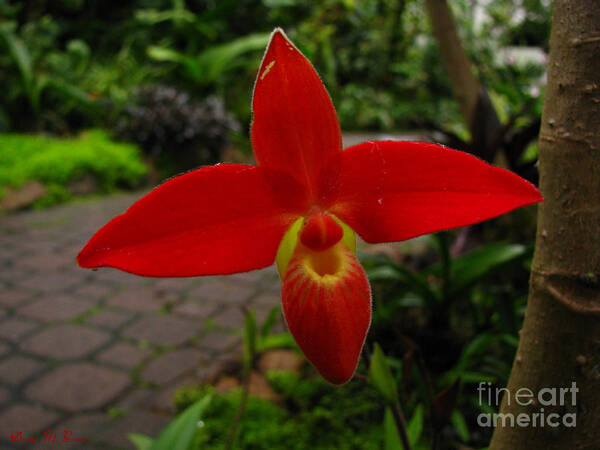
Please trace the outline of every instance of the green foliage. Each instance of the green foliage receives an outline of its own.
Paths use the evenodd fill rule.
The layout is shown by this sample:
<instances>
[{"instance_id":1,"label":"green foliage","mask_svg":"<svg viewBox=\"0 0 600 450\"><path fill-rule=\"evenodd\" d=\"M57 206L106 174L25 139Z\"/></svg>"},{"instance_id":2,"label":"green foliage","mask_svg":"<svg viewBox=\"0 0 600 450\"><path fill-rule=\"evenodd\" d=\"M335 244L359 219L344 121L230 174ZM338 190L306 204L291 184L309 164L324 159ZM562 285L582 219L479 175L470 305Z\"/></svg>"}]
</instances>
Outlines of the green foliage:
<instances>
[{"instance_id":1,"label":"green foliage","mask_svg":"<svg viewBox=\"0 0 600 450\"><path fill-rule=\"evenodd\" d=\"M97 114L98 107L91 97L83 90L72 83L77 66L82 59L89 59L89 50L83 41L76 40L69 41L66 53L55 50L55 40L57 36L57 25L46 17L38 22L33 22L22 29L21 36L17 35L16 22L0 21L0 49L5 48L9 57L8 59L0 59L0 69L5 73L0 76L0 82L9 87L7 96L0 102L0 106L12 115L18 114L18 109L24 98L29 106L29 111L33 119L17 124L5 124L21 129L38 128L46 122L60 127L64 126L56 110L60 110L60 115L66 115L75 107L81 108L91 114ZM50 111L51 106L55 111Z\"/></svg>"},{"instance_id":2,"label":"green foliage","mask_svg":"<svg viewBox=\"0 0 600 450\"><path fill-rule=\"evenodd\" d=\"M429 250L419 255L419 270L384 257L362 257L362 261L372 282L376 301L370 338L383 343L390 352L386 359L393 378L401 378L400 398L404 399L403 409L409 412L411 433L427 436L437 433L451 435L465 443L486 444L485 436L470 431L478 428L475 420L476 414L488 405L479 405L474 384L488 381L502 386L506 381L518 342L518 324L522 319L522 308L527 286L527 271L526 260L532 251L523 245L496 242L453 257L450 246L451 233L446 232L421 239L429 245ZM388 425L386 431L388 446L393 449L395 438ZM458 393L458 378L466 386L461 397ZM426 416L439 422L432 427L425 422ZM381 353L375 348L374 355Z\"/></svg>"},{"instance_id":3,"label":"green foliage","mask_svg":"<svg viewBox=\"0 0 600 450\"><path fill-rule=\"evenodd\" d=\"M247 373L251 370L256 351L256 345L258 333L255 314L253 310L249 310L246 314L243 332L243 359L244 369Z\"/></svg>"},{"instance_id":4,"label":"green foliage","mask_svg":"<svg viewBox=\"0 0 600 450\"><path fill-rule=\"evenodd\" d=\"M165 84L184 89L194 96L216 95L224 99L227 107L244 124L250 121L250 90L268 35L275 26L282 26L313 62L331 93L344 129L390 129L440 126L451 131L463 125L422 3L414 0L370 1L329 0L311 3L294 0L234 0L186 2L182 0L131 1L107 8L97 0L74 2L71 6L26 8L20 5L5 8L0 25L6 38L0 38L0 83L10 87L11 95L0 101L0 126L6 130L27 127L61 131L77 129L91 124L113 122L140 85ZM452 4L468 51L502 118L526 122L540 111L544 63L535 57L511 63L511 48L522 46L545 46L549 28L550 6L541 0L529 0L519 3L501 0L485 6L484 19L474 19L472 2L458 1ZM31 107L23 110L23 98ZM23 120L34 114L36 120ZM9 59L1 54L5 48Z\"/></svg>"},{"instance_id":5,"label":"green foliage","mask_svg":"<svg viewBox=\"0 0 600 450\"><path fill-rule=\"evenodd\" d=\"M281 308L275 305L271 310L258 330L258 326L250 316L254 316L253 310L249 311L246 317L245 333L245 352L247 352L246 347L246 342L252 342L254 350L253 354L266 351L270 349L285 348L298 350L297 345L292 336L288 331L273 334L273 328L277 319L281 314Z\"/></svg>"},{"instance_id":6,"label":"green foliage","mask_svg":"<svg viewBox=\"0 0 600 450\"><path fill-rule=\"evenodd\" d=\"M218 83L228 71L244 66L246 61L243 57L246 53L254 51L262 52L268 43L269 33L247 35L228 43L212 46L196 56L190 56L167 47L153 46L148 47L148 56L156 61L177 63L183 67L183 75L187 77L198 87L204 87L213 83Z\"/></svg>"},{"instance_id":7,"label":"green foliage","mask_svg":"<svg viewBox=\"0 0 600 450\"><path fill-rule=\"evenodd\" d=\"M271 372L268 376L269 381L279 394L283 396L283 403L292 407L284 408L264 400L250 397L240 427L234 448L273 449L328 449L332 448L347 449L379 449L381 445L381 420L383 412L376 391L360 382L352 382L340 387L331 386L319 378L309 379L290 372ZM224 445L241 397L239 389L223 395L215 394L203 417L204 426L198 433L194 448L222 449ZM213 391L209 387L191 389L191 394L185 394L189 401L199 398Z\"/></svg>"},{"instance_id":8,"label":"green foliage","mask_svg":"<svg viewBox=\"0 0 600 450\"><path fill-rule=\"evenodd\" d=\"M458 295L478 282L490 276L495 272L501 269L505 265L517 262L527 254L527 250L524 245L503 243L493 243L464 254L450 261L446 261L445 265L450 265L449 269L445 269L444 264L432 266L428 272L436 276L442 276L447 272L445 281L448 285L446 288L447 295L451 296Z\"/></svg>"},{"instance_id":9,"label":"green foliage","mask_svg":"<svg viewBox=\"0 0 600 450\"><path fill-rule=\"evenodd\" d=\"M526 0L522 2L515 2L511 0L501 0L488 3L484 17L473 21L473 6L467 2L461 1L452 3L460 28L466 34L465 45L479 72L479 76L488 90L501 119L505 121L514 116L521 116L520 120L529 121L531 117L539 116L541 112L544 84L544 73L546 69L546 57L543 51L547 51L550 31L551 3L540 0Z\"/></svg>"},{"instance_id":10,"label":"green foliage","mask_svg":"<svg viewBox=\"0 0 600 450\"><path fill-rule=\"evenodd\" d=\"M404 450L402 443L393 415L391 408L387 407L385 411L384 420L384 446L385 450Z\"/></svg>"},{"instance_id":11,"label":"green foliage","mask_svg":"<svg viewBox=\"0 0 600 450\"><path fill-rule=\"evenodd\" d=\"M137 450L151 450L154 440L150 437L146 435L135 433L130 433L128 436L134 445Z\"/></svg>"},{"instance_id":12,"label":"green foliage","mask_svg":"<svg viewBox=\"0 0 600 450\"><path fill-rule=\"evenodd\" d=\"M147 170L140 158L139 151L134 145L112 141L103 130L89 130L76 138L62 139L39 135L0 134L1 149L0 154L0 187L18 187L30 180L37 180L47 185L48 191L47 197L42 199L41 206L65 200L68 196L65 185L86 175L92 176L102 191L107 192L120 187L134 187L138 185Z\"/></svg>"},{"instance_id":13,"label":"green foliage","mask_svg":"<svg viewBox=\"0 0 600 450\"><path fill-rule=\"evenodd\" d=\"M445 316L449 319L448 310L455 300L468 298L469 291L507 266L523 260L530 252L525 246L516 244L496 243L466 253L456 258L450 258L446 234L441 233L427 239L436 248L441 256L441 262L429 266L419 272L385 259L363 258L370 279L400 284L397 294L385 304L380 312L383 317L391 315L397 308L420 306L427 306L431 315L436 317Z\"/></svg>"},{"instance_id":14,"label":"green foliage","mask_svg":"<svg viewBox=\"0 0 600 450\"><path fill-rule=\"evenodd\" d=\"M380 346L376 342L371 358L369 370L370 374L370 381L389 404L395 404L398 400L398 392L396 382L383 352Z\"/></svg>"},{"instance_id":15,"label":"green foliage","mask_svg":"<svg viewBox=\"0 0 600 450\"><path fill-rule=\"evenodd\" d=\"M144 435L138 434L134 434L128 435L138 450L161 450L165 449L174 450L188 450L192 445L196 436L200 421L209 405L212 399L212 395L206 395L185 410L161 432L159 436L154 440Z\"/></svg>"},{"instance_id":16,"label":"green foliage","mask_svg":"<svg viewBox=\"0 0 600 450\"><path fill-rule=\"evenodd\" d=\"M415 409L407 427L407 432L411 445L416 445L420 440L424 425L424 409L422 404L419 404Z\"/></svg>"}]
</instances>

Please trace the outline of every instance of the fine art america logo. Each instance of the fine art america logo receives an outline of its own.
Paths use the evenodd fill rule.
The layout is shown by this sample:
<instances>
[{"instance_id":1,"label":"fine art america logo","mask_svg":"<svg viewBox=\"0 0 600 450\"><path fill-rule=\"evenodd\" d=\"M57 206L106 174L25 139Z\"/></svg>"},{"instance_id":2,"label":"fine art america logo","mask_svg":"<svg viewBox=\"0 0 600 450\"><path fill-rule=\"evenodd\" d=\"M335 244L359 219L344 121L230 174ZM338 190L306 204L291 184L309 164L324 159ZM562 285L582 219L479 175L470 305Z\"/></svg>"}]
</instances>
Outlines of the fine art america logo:
<instances>
[{"instance_id":1,"label":"fine art america logo","mask_svg":"<svg viewBox=\"0 0 600 450\"><path fill-rule=\"evenodd\" d=\"M511 413L480 413L477 418L478 425L482 427L495 427L499 425L503 427L576 427L576 411L578 389L574 381L570 387L543 387L536 392L524 386L511 393L507 388L494 388L490 382L480 382L477 388L479 395L479 404L499 407L504 394L508 405L513 405L513 402L522 407L528 407L528 411L515 414Z\"/></svg>"}]
</instances>

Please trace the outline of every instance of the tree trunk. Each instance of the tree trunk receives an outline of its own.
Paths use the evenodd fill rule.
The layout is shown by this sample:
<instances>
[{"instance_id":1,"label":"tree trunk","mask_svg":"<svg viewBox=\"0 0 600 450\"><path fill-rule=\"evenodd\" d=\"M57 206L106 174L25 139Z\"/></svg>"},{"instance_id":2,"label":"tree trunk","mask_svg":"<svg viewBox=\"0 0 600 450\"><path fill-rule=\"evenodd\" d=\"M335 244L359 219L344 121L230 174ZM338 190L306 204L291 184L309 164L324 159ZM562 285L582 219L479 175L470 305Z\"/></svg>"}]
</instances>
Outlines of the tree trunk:
<instances>
[{"instance_id":1,"label":"tree trunk","mask_svg":"<svg viewBox=\"0 0 600 450\"><path fill-rule=\"evenodd\" d=\"M502 128L500 122L486 91L473 74L470 60L463 48L461 42L453 16L445 0L426 0L425 4L432 24L434 34L439 44L442 60L448 73L452 88L460 106L462 115L471 135L471 152L488 161L492 160L500 143Z\"/></svg>"},{"instance_id":2,"label":"tree trunk","mask_svg":"<svg viewBox=\"0 0 600 450\"><path fill-rule=\"evenodd\" d=\"M533 413L544 413L546 418L543 426L531 426L509 426L508 421L499 420L489 449L600 449L600 77L600 2L596 0L555 0L551 34L548 82L539 141L540 188L546 200L540 205L534 259L532 265L529 300L519 346L501 408L501 414L525 414L531 419ZM534 403L525 407L527 396L516 402L515 396L519 389L528 396L526 389L533 391ZM572 388L576 382L576 389L567 391L562 399L558 390L554 399L551 392L542 388ZM559 426L553 426L546 420L551 413L559 413L558 420ZM576 426L565 426L563 420L569 413L569 425L576 413Z\"/></svg>"}]
</instances>

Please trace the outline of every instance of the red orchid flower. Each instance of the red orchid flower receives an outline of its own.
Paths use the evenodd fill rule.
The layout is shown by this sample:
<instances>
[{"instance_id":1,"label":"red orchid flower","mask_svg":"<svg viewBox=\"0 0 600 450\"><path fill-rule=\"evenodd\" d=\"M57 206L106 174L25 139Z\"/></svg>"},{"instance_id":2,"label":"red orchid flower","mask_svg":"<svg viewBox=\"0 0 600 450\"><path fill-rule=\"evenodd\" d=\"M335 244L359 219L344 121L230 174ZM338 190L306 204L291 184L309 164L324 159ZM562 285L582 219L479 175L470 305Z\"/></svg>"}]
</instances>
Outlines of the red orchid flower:
<instances>
[{"instance_id":1,"label":"red orchid flower","mask_svg":"<svg viewBox=\"0 0 600 450\"><path fill-rule=\"evenodd\" d=\"M109 266L143 276L173 277L227 274L263 268L276 261L283 283L282 292L283 310L287 325L302 351L326 380L336 385L351 379L370 324L371 298L369 282L355 255L355 232L368 243L399 241L440 230L472 224L542 200L536 188L513 173L489 165L471 155L428 143L380 141L367 142L343 150L339 123L331 99L311 64L279 29L274 30L262 62L254 88L251 139L258 166L225 164L203 167L165 182L99 230L78 255L79 266L90 268Z\"/></svg>"}]
</instances>

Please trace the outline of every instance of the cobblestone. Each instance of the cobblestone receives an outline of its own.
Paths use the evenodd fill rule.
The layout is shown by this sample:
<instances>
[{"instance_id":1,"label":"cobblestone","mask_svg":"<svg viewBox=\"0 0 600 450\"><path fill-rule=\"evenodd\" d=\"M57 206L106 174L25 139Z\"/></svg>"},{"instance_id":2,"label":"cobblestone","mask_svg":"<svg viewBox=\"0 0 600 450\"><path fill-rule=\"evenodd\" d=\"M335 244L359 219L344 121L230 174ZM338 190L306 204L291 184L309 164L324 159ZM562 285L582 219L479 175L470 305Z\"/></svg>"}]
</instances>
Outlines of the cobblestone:
<instances>
[{"instance_id":1,"label":"cobblestone","mask_svg":"<svg viewBox=\"0 0 600 450\"><path fill-rule=\"evenodd\" d=\"M45 299L37 300L17 310L17 314L24 316L30 317L43 322L65 321L76 317L95 306L95 302L88 300L77 300L64 294L55 296L51 295Z\"/></svg>"},{"instance_id":2,"label":"cobblestone","mask_svg":"<svg viewBox=\"0 0 600 450\"><path fill-rule=\"evenodd\" d=\"M56 431L67 429L77 436L91 438L85 448L109 450L132 446L126 435L134 431L154 436L170 421L173 413L173 394L181 385L192 385L216 376L241 350L241 334L236 329L244 319L240 307L254 304L256 310L280 303L278 291L280 285L274 268L224 277L154 279L134 276L114 269L89 271L78 268L75 263L75 256L95 231L134 202L144 193L134 193L41 210L4 215L0 225L0 366L0 449L8 436L4 429L18 430L35 437L49 427ZM105 413L110 407L124 408L129 414L113 420ZM131 380L139 376L148 386L135 389ZM149 361L154 346L163 348L165 352ZM138 373L133 369L141 365L143 369ZM31 448L46 448L43 443Z\"/></svg>"},{"instance_id":3,"label":"cobblestone","mask_svg":"<svg viewBox=\"0 0 600 450\"><path fill-rule=\"evenodd\" d=\"M117 397L130 383L129 378L125 373L88 363L74 363L60 366L56 369L30 384L25 391L28 398L37 401L42 402L59 409L72 412L81 411L103 407Z\"/></svg>"},{"instance_id":4,"label":"cobblestone","mask_svg":"<svg viewBox=\"0 0 600 450\"><path fill-rule=\"evenodd\" d=\"M0 440L10 440L10 435L22 432L24 437L38 437L32 434L38 433L47 428L52 422L56 421L59 417L57 413L46 410L38 406L29 405L20 403L21 404L15 404L0 412Z\"/></svg>"},{"instance_id":5,"label":"cobblestone","mask_svg":"<svg viewBox=\"0 0 600 450\"><path fill-rule=\"evenodd\" d=\"M38 361L24 356L17 355L7 358L0 362L0 381L13 385L18 384L30 377L42 368L44 365Z\"/></svg>"},{"instance_id":6,"label":"cobblestone","mask_svg":"<svg viewBox=\"0 0 600 450\"><path fill-rule=\"evenodd\" d=\"M0 338L2 338L15 342L32 330L36 329L36 325L29 320L25 320L16 318L11 318L3 321L0 327Z\"/></svg>"},{"instance_id":7,"label":"cobblestone","mask_svg":"<svg viewBox=\"0 0 600 450\"><path fill-rule=\"evenodd\" d=\"M1 288L0 303L1 306L10 307L16 307L31 299L34 295L34 293L30 291L21 289L21 290L10 288Z\"/></svg>"},{"instance_id":8,"label":"cobblestone","mask_svg":"<svg viewBox=\"0 0 600 450\"><path fill-rule=\"evenodd\" d=\"M196 344L197 347L207 350L211 350L217 353L220 353L230 349L241 342L241 334L234 334L224 331L213 331L200 338Z\"/></svg>"},{"instance_id":9,"label":"cobblestone","mask_svg":"<svg viewBox=\"0 0 600 450\"><path fill-rule=\"evenodd\" d=\"M41 294L53 294L61 292L65 292L77 284L78 279L70 273L65 273L49 271L45 271L34 275L18 282L18 285L25 288L34 290Z\"/></svg>"},{"instance_id":10,"label":"cobblestone","mask_svg":"<svg viewBox=\"0 0 600 450\"><path fill-rule=\"evenodd\" d=\"M0 342L0 357L2 357L9 352L9 347L7 344Z\"/></svg>"},{"instance_id":11,"label":"cobblestone","mask_svg":"<svg viewBox=\"0 0 600 450\"><path fill-rule=\"evenodd\" d=\"M166 415L152 413L143 411L129 413L126 417L116 419L108 428L108 429L99 435L98 440L101 442L120 447L132 448L132 444L127 435L131 433L139 433L154 437L169 423L170 417Z\"/></svg>"},{"instance_id":12,"label":"cobblestone","mask_svg":"<svg viewBox=\"0 0 600 450\"><path fill-rule=\"evenodd\" d=\"M126 368L132 368L149 356L151 352L149 349L125 343L118 343L113 346L105 350L98 355L97 359L102 362Z\"/></svg>"},{"instance_id":13,"label":"cobblestone","mask_svg":"<svg viewBox=\"0 0 600 450\"><path fill-rule=\"evenodd\" d=\"M202 301L198 301L190 300L191 301L186 301L174 308L174 312L179 314L192 316L196 316L199 318L204 318L208 317L220 308L217 305L208 303Z\"/></svg>"},{"instance_id":14,"label":"cobblestone","mask_svg":"<svg viewBox=\"0 0 600 450\"><path fill-rule=\"evenodd\" d=\"M177 378L183 374L197 367L202 354L197 350L188 348L166 353L151 362L144 371L143 376L145 380L151 383L163 385Z\"/></svg>"},{"instance_id":15,"label":"cobblestone","mask_svg":"<svg viewBox=\"0 0 600 450\"><path fill-rule=\"evenodd\" d=\"M158 291L151 287L146 287L141 289L131 290L124 290L112 297L107 302L108 305L135 311L142 312L156 312L162 308L176 300L177 297L164 291Z\"/></svg>"},{"instance_id":16,"label":"cobblestone","mask_svg":"<svg viewBox=\"0 0 600 450\"><path fill-rule=\"evenodd\" d=\"M104 327L109 329L114 330L120 327L130 320L134 317L134 313L124 311L102 310L91 316L87 319L87 323L93 324L97 326Z\"/></svg>"},{"instance_id":17,"label":"cobblestone","mask_svg":"<svg viewBox=\"0 0 600 450\"><path fill-rule=\"evenodd\" d=\"M224 277L215 277L202 280L202 284L188 292L188 298L207 301L222 305L224 304L229 305L242 304L253 296L256 288L245 284L244 285L228 280Z\"/></svg>"},{"instance_id":18,"label":"cobblestone","mask_svg":"<svg viewBox=\"0 0 600 450\"><path fill-rule=\"evenodd\" d=\"M161 316L157 315L144 317L130 326L124 329L123 335L134 339L147 341L156 345L179 345L190 339L200 332L200 327L196 322L165 315Z\"/></svg>"},{"instance_id":19,"label":"cobblestone","mask_svg":"<svg viewBox=\"0 0 600 450\"><path fill-rule=\"evenodd\" d=\"M93 330L83 326L67 324L49 328L38 333L32 336L23 342L21 346L23 350L37 355L59 360L65 360L79 358L87 355L91 352L97 349L110 340L110 334L99 330Z\"/></svg>"},{"instance_id":20,"label":"cobblestone","mask_svg":"<svg viewBox=\"0 0 600 450\"><path fill-rule=\"evenodd\" d=\"M222 310L216 315L212 319L213 323L220 327L227 328L240 328L244 325L245 316L243 312L237 307L231 307Z\"/></svg>"},{"instance_id":21,"label":"cobblestone","mask_svg":"<svg viewBox=\"0 0 600 450\"><path fill-rule=\"evenodd\" d=\"M97 300L103 298L116 289L117 288L109 283L88 282L82 285L77 286L73 294L76 298Z\"/></svg>"},{"instance_id":22,"label":"cobblestone","mask_svg":"<svg viewBox=\"0 0 600 450\"><path fill-rule=\"evenodd\" d=\"M105 425L109 420L107 415L99 413L83 413L69 419L59 424L56 428L58 430L68 430L73 432L73 437L81 437L89 439L94 432Z\"/></svg>"},{"instance_id":23,"label":"cobblestone","mask_svg":"<svg viewBox=\"0 0 600 450\"><path fill-rule=\"evenodd\" d=\"M9 390L5 388L1 387L0 388L0 407L1 407L10 399L11 395Z\"/></svg>"}]
</instances>

